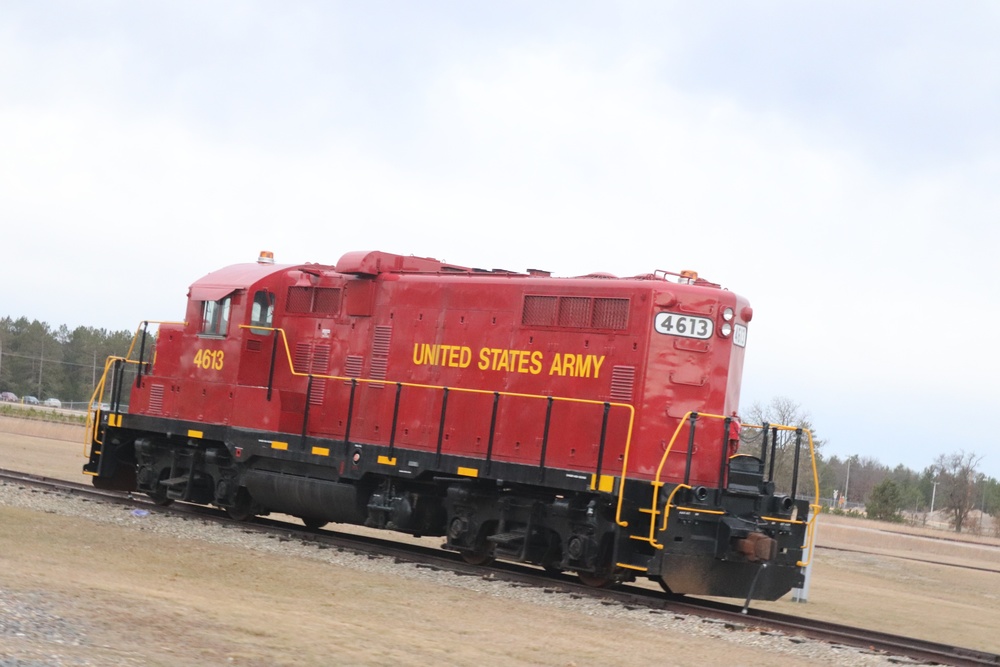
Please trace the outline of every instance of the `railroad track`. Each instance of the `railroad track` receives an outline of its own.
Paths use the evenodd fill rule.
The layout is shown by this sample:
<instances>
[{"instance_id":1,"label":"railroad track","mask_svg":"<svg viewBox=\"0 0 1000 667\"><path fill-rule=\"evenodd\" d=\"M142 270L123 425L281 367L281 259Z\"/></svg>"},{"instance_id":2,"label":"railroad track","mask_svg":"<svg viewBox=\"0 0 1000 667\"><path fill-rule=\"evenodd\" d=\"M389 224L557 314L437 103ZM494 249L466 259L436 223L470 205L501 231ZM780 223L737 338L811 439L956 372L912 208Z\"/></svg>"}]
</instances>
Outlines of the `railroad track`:
<instances>
[{"instance_id":1,"label":"railroad track","mask_svg":"<svg viewBox=\"0 0 1000 667\"><path fill-rule=\"evenodd\" d=\"M801 617L765 611L703 599L669 596L660 591L633 585L607 589L596 589L584 585L568 575L555 575L530 566L501 562L485 566L468 564L456 555L436 548L331 530L313 530L291 523L265 518L249 522L235 522L218 509L180 503L165 507L156 505L144 495L102 490L83 484L0 469L0 481L38 488L86 499L118 503L155 512L196 516L206 521L230 526L237 525L242 529L325 548L337 548L371 556L392 558L399 562L471 576L486 577L519 585L538 587L551 593L598 600L602 603L647 609L652 613L691 615L721 624L730 630L781 634L867 650L908 659L910 664L934 664L964 666L1000 665L1000 655L987 652Z\"/></svg>"}]
</instances>

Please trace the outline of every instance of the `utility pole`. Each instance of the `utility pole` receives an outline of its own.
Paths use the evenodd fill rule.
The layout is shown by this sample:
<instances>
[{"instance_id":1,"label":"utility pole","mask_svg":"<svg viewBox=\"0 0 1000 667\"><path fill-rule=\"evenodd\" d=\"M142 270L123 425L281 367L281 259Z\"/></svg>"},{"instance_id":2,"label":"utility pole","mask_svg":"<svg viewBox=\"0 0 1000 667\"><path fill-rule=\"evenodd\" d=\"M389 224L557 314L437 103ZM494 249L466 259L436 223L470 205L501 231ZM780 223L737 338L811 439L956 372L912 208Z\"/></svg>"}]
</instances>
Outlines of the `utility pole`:
<instances>
[{"instance_id":1,"label":"utility pole","mask_svg":"<svg viewBox=\"0 0 1000 667\"><path fill-rule=\"evenodd\" d=\"M939 482L937 481L933 481L931 506L930 507L930 514L933 514L934 510L936 494L936 489Z\"/></svg>"},{"instance_id":2,"label":"utility pole","mask_svg":"<svg viewBox=\"0 0 1000 667\"><path fill-rule=\"evenodd\" d=\"M847 474L846 478L844 495L845 507L846 509L846 504L848 501L848 496L850 476L851 460L852 459L848 459L847 464Z\"/></svg>"}]
</instances>

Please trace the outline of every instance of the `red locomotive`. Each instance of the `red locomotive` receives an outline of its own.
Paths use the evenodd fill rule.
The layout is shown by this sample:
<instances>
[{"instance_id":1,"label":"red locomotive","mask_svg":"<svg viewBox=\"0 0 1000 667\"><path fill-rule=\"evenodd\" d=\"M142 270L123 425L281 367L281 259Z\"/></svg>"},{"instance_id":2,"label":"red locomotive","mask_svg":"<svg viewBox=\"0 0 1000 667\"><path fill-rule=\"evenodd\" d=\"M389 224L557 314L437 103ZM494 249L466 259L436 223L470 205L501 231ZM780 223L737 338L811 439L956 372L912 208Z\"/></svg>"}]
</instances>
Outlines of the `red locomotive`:
<instances>
[{"instance_id":1,"label":"red locomotive","mask_svg":"<svg viewBox=\"0 0 1000 667\"><path fill-rule=\"evenodd\" d=\"M594 586L646 576L677 593L775 599L802 583L802 552L811 538L810 501L799 497L797 479L781 494L768 474L767 434L780 427L764 426L764 444L755 456L737 452L741 425L736 415L751 308L745 299L689 272L652 274L622 279L603 274L558 279L543 271L487 271L380 252L353 252L334 265L276 265L266 252L257 263L230 266L205 276L190 287L184 323L161 323L154 339L144 323L127 358L111 358L92 404L106 399L110 409L90 415L90 458L83 471L99 486L141 490L162 504L176 500L215 505L241 520L275 511L299 517L310 527L338 521L445 538L444 546L474 563L500 557L575 573Z\"/></svg>"}]
</instances>

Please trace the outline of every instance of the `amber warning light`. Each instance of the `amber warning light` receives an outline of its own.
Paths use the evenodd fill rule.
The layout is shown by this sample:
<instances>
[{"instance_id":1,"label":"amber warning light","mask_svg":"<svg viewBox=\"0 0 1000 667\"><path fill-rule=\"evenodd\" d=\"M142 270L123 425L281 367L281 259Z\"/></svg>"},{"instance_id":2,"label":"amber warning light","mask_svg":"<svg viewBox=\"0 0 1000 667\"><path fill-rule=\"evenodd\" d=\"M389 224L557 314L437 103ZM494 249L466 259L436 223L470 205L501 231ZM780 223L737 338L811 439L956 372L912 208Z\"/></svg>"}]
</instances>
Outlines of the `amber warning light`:
<instances>
[{"instance_id":1,"label":"amber warning light","mask_svg":"<svg viewBox=\"0 0 1000 667\"><path fill-rule=\"evenodd\" d=\"M274 264L274 257L273 252L267 251L261 251L257 262L261 264Z\"/></svg>"}]
</instances>

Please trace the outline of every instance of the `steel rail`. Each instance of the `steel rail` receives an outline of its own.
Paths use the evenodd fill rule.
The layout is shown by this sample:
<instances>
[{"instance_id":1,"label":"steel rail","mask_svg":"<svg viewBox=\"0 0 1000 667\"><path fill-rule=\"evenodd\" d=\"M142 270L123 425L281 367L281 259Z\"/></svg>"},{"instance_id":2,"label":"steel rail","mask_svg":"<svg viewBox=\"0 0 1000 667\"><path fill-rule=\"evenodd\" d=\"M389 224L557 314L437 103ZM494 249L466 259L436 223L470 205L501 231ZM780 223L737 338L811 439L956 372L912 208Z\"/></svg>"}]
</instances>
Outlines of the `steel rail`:
<instances>
[{"instance_id":1,"label":"steel rail","mask_svg":"<svg viewBox=\"0 0 1000 667\"><path fill-rule=\"evenodd\" d=\"M282 521L258 517L254 522L236 522L215 508L178 502L168 506L156 505L144 495L97 489L88 485L0 469L0 482L43 488L77 497L141 507L165 514L194 515L206 521L316 546L320 548L338 548L373 557L393 558L397 562L452 572L460 576L475 576L539 588L551 593L565 594L577 598L588 598L632 608L645 608L654 612L690 615L722 623L732 631L770 632L918 660L927 663L963 667L1000 666L1000 654L818 620L750 608L745 614L741 606L697 598L668 595L660 591L635 585L606 589L596 589L579 583L567 574L554 575L535 567L499 561L488 566L467 564L456 554L436 548L332 530L314 530Z\"/></svg>"}]
</instances>

